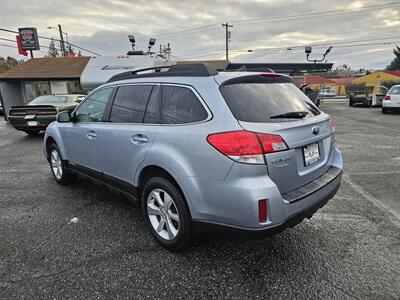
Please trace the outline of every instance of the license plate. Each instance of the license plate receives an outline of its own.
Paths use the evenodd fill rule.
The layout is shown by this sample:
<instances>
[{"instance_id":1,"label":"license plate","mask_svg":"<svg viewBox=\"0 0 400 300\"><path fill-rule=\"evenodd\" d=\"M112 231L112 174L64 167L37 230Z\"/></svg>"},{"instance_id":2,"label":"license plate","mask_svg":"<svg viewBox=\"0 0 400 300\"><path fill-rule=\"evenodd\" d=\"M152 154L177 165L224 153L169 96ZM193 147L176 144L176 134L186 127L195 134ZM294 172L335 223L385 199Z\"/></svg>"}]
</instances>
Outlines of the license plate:
<instances>
[{"instance_id":1,"label":"license plate","mask_svg":"<svg viewBox=\"0 0 400 300\"><path fill-rule=\"evenodd\" d=\"M37 126L38 124L38 122L36 121L28 121L27 124L29 126Z\"/></svg>"},{"instance_id":2,"label":"license plate","mask_svg":"<svg viewBox=\"0 0 400 300\"><path fill-rule=\"evenodd\" d=\"M304 147L303 148L304 161L305 165L306 166L310 165L320 160L319 144L317 143L312 143L314 144L310 144Z\"/></svg>"}]
</instances>

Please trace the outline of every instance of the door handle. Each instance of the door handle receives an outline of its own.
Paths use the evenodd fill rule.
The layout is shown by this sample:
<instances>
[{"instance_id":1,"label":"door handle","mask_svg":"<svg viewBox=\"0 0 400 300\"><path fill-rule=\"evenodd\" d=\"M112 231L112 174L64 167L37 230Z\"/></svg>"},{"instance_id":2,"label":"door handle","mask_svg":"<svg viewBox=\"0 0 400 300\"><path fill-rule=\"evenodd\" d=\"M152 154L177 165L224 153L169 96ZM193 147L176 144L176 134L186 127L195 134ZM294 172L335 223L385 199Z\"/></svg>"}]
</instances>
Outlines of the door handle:
<instances>
[{"instance_id":1,"label":"door handle","mask_svg":"<svg viewBox=\"0 0 400 300\"><path fill-rule=\"evenodd\" d=\"M97 136L96 132L92 130L88 131L86 136L87 136L88 139L92 140L96 138Z\"/></svg>"},{"instance_id":2,"label":"door handle","mask_svg":"<svg viewBox=\"0 0 400 300\"><path fill-rule=\"evenodd\" d=\"M142 134L138 134L133 136L132 137L131 139L134 144L144 144L148 142L148 140L147 136L146 136Z\"/></svg>"}]
</instances>

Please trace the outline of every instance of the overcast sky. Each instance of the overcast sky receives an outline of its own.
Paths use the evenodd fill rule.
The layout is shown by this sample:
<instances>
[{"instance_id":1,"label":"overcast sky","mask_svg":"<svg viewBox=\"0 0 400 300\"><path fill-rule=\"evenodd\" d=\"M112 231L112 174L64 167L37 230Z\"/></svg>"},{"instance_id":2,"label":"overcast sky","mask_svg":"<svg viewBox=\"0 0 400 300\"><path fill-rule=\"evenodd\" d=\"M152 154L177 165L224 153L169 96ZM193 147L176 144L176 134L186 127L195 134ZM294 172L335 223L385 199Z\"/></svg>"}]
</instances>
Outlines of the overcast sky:
<instances>
[{"instance_id":1,"label":"overcast sky","mask_svg":"<svg viewBox=\"0 0 400 300\"><path fill-rule=\"evenodd\" d=\"M334 47L328 58L328 62L334 62L335 66L346 63L353 68L366 68L375 69L384 68L394 58L392 50L396 44L381 44L396 41L400 46L400 0L367 0L363 1L337 0L265 0L251 1L243 0L221 1L162 1L140 0L131 1L123 0L70 0L66 1L46 0L0 0L0 28L15 30L19 27L37 27L39 35L58 38L58 33L45 27L61 24L68 35L70 42L104 55L124 55L130 47L127 35L134 34L137 41L137 49L147 49L148 37L157 38L156 51L160 44L171 43L172 53L175 57L182 59L223 59L225 55L225 32L220 23L227 21L233 24L230 48L230 60L234 62L305 62L304 48L284 49L288 47L319 44L325 44L318 49L314 48L312 55L318 58L330 44ZM15 49L3 45L16 45L10 42L0 40L0 55L20 57ZM15 34L0 31L0 38L15 39ZM37 51L33 54L38 57L46 54ZM41 39L41 45L48 46L48 41ZM249 49L255 50L250 53L245 51ZM362 46L352 46L355 44L365 44Z\"/></svg>"}]
</instances>

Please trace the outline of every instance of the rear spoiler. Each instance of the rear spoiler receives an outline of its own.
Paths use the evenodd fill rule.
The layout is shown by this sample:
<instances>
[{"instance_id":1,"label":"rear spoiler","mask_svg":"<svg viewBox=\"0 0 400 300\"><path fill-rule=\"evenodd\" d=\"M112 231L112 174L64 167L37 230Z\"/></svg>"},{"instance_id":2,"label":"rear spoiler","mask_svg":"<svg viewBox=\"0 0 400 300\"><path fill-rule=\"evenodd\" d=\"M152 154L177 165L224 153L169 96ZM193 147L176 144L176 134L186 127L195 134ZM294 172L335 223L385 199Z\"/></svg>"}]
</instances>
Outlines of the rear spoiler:
<instances>
[{"instance_id":1,"label":"rear spoiler","mask_svg":"<svg viewBox=\"0 0 400 300\"><path fill-rule=\"evenodd\" d=\"M32 110L37 109L55 109L55 106L49 105L39 105L31 106L28 105L24 106L12 106L10 110L16 109L14 110L28 109Z\"/></svg>"},{"instance_id":2,"label":"rear spoiler","mask_svg":"<svg viewBox=\"0 0 400 300\"><path fill-rule=\"evenodd\" d=\"M283 74L268 72L266 73L254 74L250 75L246 75L229 79L223 82L222 82L220 86L236 84L249 83L292 83L292 78L289 76Z\"/></svg>"}]
</instances>

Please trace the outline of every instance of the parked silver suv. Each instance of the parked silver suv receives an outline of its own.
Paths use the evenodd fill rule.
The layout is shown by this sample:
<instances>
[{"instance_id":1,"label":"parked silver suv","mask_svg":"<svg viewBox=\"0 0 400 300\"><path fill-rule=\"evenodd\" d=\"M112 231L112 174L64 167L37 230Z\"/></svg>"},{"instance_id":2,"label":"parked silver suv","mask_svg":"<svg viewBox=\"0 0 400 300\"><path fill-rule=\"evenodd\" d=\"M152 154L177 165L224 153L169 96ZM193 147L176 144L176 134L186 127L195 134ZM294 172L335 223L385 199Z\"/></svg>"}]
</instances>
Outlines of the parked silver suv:
<instances>
[{"instance_id":1,"label":"parked silver suv","mask_svg":"<svg viewBox=\"0 0 400 300\"><path fill-rule=\"evenodd\" d=\"M335 127L328 115L320 111L291 81L290 77L276 73L218 72L208 64L174 65L166 71L149 73L127 72L113 77L105 84L91 92L71 114L63 111L47 129L45 136L45 153L56 181L61 184L71 183L77 174L91 177L139 200L145 220L152 234L161 245L172 250L182 249L189 244L194 233L206 231L221 231L274 234L309 217L335 195L341 183L342 159L340 152L335 148Z\"/></svg>"}]
</instances>

